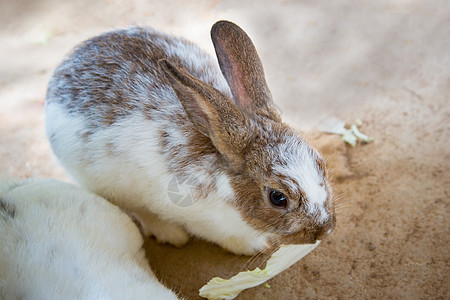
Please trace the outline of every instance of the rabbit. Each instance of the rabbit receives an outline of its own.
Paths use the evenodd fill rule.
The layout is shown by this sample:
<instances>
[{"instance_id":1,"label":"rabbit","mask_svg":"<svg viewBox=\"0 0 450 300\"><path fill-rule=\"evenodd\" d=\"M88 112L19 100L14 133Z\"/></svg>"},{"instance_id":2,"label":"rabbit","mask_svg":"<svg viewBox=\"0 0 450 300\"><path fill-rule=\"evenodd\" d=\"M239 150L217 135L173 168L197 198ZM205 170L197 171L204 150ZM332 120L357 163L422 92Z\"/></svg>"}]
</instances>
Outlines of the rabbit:
<instances>
[{"instance_id":1,"label":"rabbit","mask_svg":"<svg viewBox=\"0 0 450 300\"><path fill-rule=\"evenodd\" d=\"M0 299L177 299L177 295L162 285L151 271L145 256L142 237L137 227L128 215L104 199L70 184L52 179L3 180L0 185Z\"/></svg>"},{"instance_id":2,"label":"rabbit","mask_svg":"<svg viewBox=\"0 0 450 300\"><path fill-rule=\"evenodd\" d=\"M313 243L328 236L336 225L333 196L324 159L300 134L282 121L266 82L262 63L250 38L240 27L230 21L219 21L211 28L211 36L218 61L189 41L145 27L130 27L113 30L87 40L76 47L56 69L49 83L46 98L46 131L51 147L57 158L74 180L91 191L98 194L127 211L138 219L145 234L155 236L157 241L182 246L193 236L215 243L227 250L237 254L251 255L280 243ZM179 190L177 195L171 194L172 184Z\"/></svg>"}]
</instances>

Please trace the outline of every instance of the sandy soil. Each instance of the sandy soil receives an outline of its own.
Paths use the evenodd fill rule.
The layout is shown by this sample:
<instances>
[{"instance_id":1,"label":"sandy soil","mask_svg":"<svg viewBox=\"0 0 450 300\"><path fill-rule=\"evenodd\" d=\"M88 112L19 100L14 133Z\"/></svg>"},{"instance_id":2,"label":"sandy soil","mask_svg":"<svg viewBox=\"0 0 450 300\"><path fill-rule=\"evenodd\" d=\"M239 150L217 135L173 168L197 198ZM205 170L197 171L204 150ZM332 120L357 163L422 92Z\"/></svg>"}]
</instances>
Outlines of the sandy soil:
<instances>
[{"instance_id":1,"label":"sandy soil","mask_svg":"<svg viewBox=\"0 0 450 300\"><path fill-rule=\"evenodd\" d=\"M342 1L332 4L327 1L153 1L113 1L2 0L0 8L0 177L52 177L69 180L52 155L44 133L43 103L47 82L53 70L68 50L84 39L114 27L135 24L147 25L190 38L213 54L208 28L218 19L229 19L241 25L253 39L264 63L269 84L286 121L307 132L307 136L329 158L335 194L339 195L338 222L335 232L318 249L285 272L269 282L271 288L259 287L243 292L240 299L450 299L450 213L449 204L450 182L450 67L450 5L448 1ZM249 258L232 255L211 244L196 239L180 249L158 244L147 238L146 247L152 268L162 281L188 299L197 299L197 290L213 276L229 276L240 270ZM314 128L319 121L331 114L352 123L356 118L363 121L362 130L375 138L374 142L352 148L335 136L320 134ZM264 262L262 256L252 267Z\"/></svg>"}]
</instances>

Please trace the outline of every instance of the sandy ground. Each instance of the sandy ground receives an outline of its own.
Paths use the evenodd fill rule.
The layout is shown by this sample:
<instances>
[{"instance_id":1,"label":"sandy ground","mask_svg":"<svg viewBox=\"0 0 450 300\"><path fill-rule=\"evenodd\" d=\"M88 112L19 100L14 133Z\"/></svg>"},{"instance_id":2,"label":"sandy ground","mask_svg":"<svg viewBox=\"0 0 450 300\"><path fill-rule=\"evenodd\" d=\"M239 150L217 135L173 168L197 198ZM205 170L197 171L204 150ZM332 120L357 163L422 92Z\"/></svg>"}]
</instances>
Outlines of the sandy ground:
<instances>
[{"instance_id":1,"label":"sandy ground","mask_svg":"<svg viewBox=\"0 0 450 300\"><path fill-rule=\"evenodd\" d=\"M335 194L340 195L336 230L318 249L288 270L269 282L271 289L261 286L241 293L240 299L450 299L450 213L449 204L450 182L450 2L446 1L287 1L113 1L1 0L0 8L0 177L52 177L69 180L52 155L44 133L43 103L47 82L53 70L66 52L82 40L112 28L132 24L147 25L190 38L212 53L213 49L209 37L210 26L218 19L229 19L241 25L254 40L264 64L268 81L275 99L286 121L304 131L329 159ZM232 255L211 244L196 240L179 249L147 239L146 247L152 268L162 281L188 299L198 299L197 290L213 276L227 277L240 270L250 258ZM315 125L328 116L336 116L350 123L357 119L363 120L362 130L375 138L373 143L352 148L341 141L339 137L316 133ZM262 257L252 267L264 262Z\"/></svg>"}]
</instances>

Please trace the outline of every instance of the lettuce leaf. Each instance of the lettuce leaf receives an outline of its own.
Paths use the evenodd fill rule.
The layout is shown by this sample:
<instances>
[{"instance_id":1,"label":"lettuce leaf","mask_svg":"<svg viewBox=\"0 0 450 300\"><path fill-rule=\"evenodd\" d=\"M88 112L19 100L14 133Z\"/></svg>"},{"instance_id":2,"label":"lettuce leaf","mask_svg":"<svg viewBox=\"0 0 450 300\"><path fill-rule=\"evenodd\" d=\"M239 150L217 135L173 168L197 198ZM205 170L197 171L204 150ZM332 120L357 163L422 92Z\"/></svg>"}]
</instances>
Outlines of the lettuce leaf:
<instances>
[{"instance_id":1,"label":"lettuce leaf","mask_svg":"<svg viewBox=\"0 0 450 300\"><path fill-rule=\"evenodd\" d=\"M233 299L242 291L246 289L260 285L287 269L305 256L313 250L319 245L320 241L318 241L314 244L292 245L281 245L279 249L275 252L267 262L266 267L263 269L257 268L251 271L250 270L241 272L227 280L219 277L214 277L204 286L199 291L199 295L210 300L227 299Z\"/></svg>"}]
</instances>

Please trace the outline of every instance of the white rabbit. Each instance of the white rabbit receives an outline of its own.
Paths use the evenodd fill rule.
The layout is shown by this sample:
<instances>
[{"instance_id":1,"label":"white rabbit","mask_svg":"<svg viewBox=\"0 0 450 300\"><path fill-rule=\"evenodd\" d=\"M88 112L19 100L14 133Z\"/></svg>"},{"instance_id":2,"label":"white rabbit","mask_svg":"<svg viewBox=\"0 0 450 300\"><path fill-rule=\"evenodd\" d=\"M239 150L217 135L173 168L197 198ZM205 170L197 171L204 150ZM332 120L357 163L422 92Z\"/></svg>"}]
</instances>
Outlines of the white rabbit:
<instances>
[{"instance_id":1,"label":"white rabbit","mask_svg":"<svg viewBox=\"0 0 450 300\"><path fill-rule=\"evenodd\" d=\"M46 100L46 129L53 151L67 171L82 185L135 215L146 233L155 235L158 240L178 245L184 244L188 239L187 232L214 242L235 253L251 254L264 249L269 243L312 243L329 235L335 225L334 202L323 159L300 135L282 121L276 110L266 83L263 67L252 41L242 29L229 21L219 21L212 27L211 34L219 65L210 56L188 41L158 32L149 28L137 27L115 30L90 39L78 46L57 68L49 84ZM188 182L189 186L180 189L180 195L191 193L192 206L181 203L170 195L169 187L174 182Z\"/></svg>"},{"instance_id":2,"label":"white rabbit","mask_svg":"<svg viewBox=\"0 0 450 300\"><path fill-rule=\"evenodd\" d=\"M7 299L155 299L177 299L176 295L159 282L149 268L142 245L143 241L138 229L129 217L118 208L100 197L72 185L51 179L32 179L34 180L8 181L0 183L0 299Z\"/></svg>"}]
</instances>

